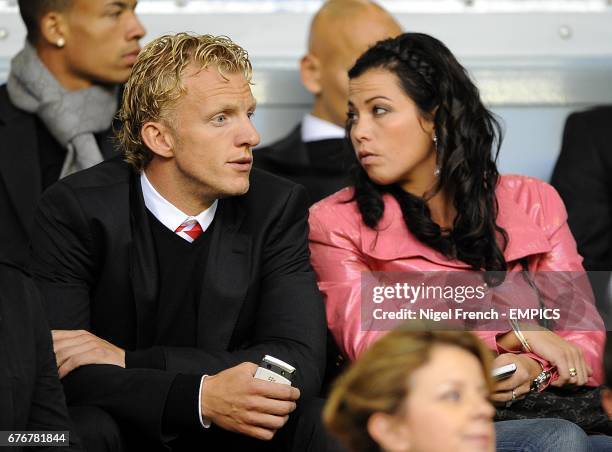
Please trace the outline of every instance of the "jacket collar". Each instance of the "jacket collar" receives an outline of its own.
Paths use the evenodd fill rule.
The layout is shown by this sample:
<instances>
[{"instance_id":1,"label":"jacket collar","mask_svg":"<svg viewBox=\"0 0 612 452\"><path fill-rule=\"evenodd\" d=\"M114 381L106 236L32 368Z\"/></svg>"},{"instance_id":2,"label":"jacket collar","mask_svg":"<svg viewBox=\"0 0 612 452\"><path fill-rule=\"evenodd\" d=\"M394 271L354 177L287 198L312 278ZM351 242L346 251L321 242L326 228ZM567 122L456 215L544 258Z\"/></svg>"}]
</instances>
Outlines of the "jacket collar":
<instances>
[{"instance_id":1,"label":"jacket collar","mask_svg":"<svg viewBox=\"0 0 612 452\"><path fill-rule=\"evenodd\" d=\"M378 260L392 261L397 259L422 258L436 264L459 269L470 269L469 264L456 260L450 260L441 253L420 242L408 229L404 222L399 204L391 195L385 195L385 210L377 229L372 230L360 221L360 232L362 252ZM518 204L503 187L499 186L496 193L499 207L497 224L505 230L508 235L509 239L504 255L507 262L512 262L528 256L550 252L552 247L544 232L533 219L525 212L525 208ZM407 240L398 240L397 237L407 237Z\"/></svg>"}]
</instances>

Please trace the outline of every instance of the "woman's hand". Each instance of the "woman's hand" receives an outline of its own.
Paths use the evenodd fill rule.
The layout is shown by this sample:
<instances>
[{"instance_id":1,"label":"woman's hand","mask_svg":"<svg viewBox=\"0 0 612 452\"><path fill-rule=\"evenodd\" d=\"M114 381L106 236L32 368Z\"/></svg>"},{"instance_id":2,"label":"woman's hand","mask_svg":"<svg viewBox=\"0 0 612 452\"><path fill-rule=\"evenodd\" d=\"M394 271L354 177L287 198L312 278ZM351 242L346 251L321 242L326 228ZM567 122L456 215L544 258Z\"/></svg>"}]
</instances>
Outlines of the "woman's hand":
<instances>
[{"instance_id":1,"label":"woman's hand","mask_svg":"<svg viewBox=\"0 0 612 452\"><path fill-rule=\"evenodd\" d=\"M585 361L583 352L581 348L563 339L553 332L543 328L532 330L521 330L534 354L546 359L553 366L557 367L558 377L551 385L559 387L568 384L580 385L585 385L592 374L592 370ZM575 369L575 376L571 375L570 369Z\"/></svg>"},{"instance_id":2,"label":"woman's hand","mask_svg":"<svg viewBox=\"0 0 612 452\"><path fill-rule=\"evenodd\" d=\"M507 353L499 356L494 360L493 365L494 369L512 363L516 364L517 368L516 372L510 377L500 381L495 384L491 400L497 403L507 402L513 400L513 389L515 396L514 400L522 398L529 392L532 381L541 373L542 369L539 363L533 359L523 354L517 354Z\"/></svg>"}]
</instances>

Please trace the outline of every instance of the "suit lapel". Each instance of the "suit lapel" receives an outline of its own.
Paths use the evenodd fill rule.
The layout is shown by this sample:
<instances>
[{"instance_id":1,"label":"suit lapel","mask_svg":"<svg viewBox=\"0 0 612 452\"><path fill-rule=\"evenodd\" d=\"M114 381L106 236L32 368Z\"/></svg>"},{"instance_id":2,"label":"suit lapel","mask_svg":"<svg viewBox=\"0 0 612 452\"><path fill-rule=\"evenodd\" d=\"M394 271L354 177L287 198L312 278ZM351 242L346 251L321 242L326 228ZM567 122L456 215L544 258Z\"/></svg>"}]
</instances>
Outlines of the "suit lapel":
<instances>
[{"instance_id":1,"label":"suit lapel","mask_svg":"<svg viewBox=\"0 0 612 452\"><path fill-rule=\"evenodd\" d=\"M158 265L156 252L143 198L139 174L132 172L130 184L130 225L132 237L132 243L130 253L130 271L132 287L136 306L137 326L137 342L138 348L144 348L153 345L155 334L157 303L159 284Z\"/></svg>"},{"instance_id":2,"label":"suit lapel","mask_svg":"<svg viewBox=\"0 0 612 452\"><path fill-rule=\"evenodd\" d=\"M239 231L240 226L244 218L245 208L241 206L244 197L220 199L211 239L198 312L197 346L209 350L225 350L230 342L249 284L249 274L251 266L251 237Z\"/></svg>"},{"instance_id":3,"label":"suit lapel","mask_svg":"<svg viewBox=\"0 0 612 452\"><path fill-rule=\"evenodd\" d=\"M3 180L12 203L16 210L20 221L25 229L29 231L31 227L38 200L41 194L41 186L35 118L31 115L14 108L6 97L2 103L3 107L0 111L0 142L3 146L0 150L0 176Z\"/></svg>"}]
</instances>

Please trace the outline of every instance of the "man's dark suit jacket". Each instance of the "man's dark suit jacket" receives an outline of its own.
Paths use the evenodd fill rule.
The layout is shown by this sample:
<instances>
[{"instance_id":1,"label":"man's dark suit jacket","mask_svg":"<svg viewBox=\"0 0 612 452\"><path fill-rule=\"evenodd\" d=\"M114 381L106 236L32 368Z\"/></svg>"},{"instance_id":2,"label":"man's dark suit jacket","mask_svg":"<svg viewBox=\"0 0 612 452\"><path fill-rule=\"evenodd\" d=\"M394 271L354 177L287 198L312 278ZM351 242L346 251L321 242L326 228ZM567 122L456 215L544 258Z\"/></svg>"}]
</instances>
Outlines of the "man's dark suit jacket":
<instances>
[{"instance_id":1,"label":"man's dark suit jacket","mask_svg":"<svg viewBox=\"0 0 612 452\"><path fill-rule=\"evenodd\" d=\"M254 163L256 167L280 176L292 181L305 187L308 195L309 203L313 204L345 187L349 184L349 171L352 164L348 143L345 139L329 139L306 143L301 140L301 122L292 131L288 136L268 146L254 150ZM323 393L328 393L331 384L345 366L346 362L332 336L328 332L327 345L327 359Z\"/></svg>"},{"instance_id":2,"label":"man's dark suit jacket","mask_svg":"<svg viewBox=\"0 0 612 452\"><path fill-rule=\"evenodd\" d=\"M568 212L568 223L577 242L579 252L583 257L585 270L598 272L589 274L600 309L605 316L610 314L606 301L609 272L612 268L612 105L571 114L568 118L565 127L561 152L555 167L551 182L561 195Z\"/></svg>"},{"instance_id":3,"label":"man's dark suit jacket","mask_svg":"<svg viewBox=\"0 0 612 452\"><path fill-rule=\"evenodd\" d=\"M189 348L154 345L155 326L165 319L155 319L158 286L157 259L142 194L139 177L128 164L117 158L63 179L50 188L41 198L32 233L31 270L44 296L50 325L55 329L86 329L142 358L162 355L162 368L122 368L111 365L93 365L81 367L63 378L68 404L96 405L149 438L161 438L161 425L167 393L177 374L213 374L245 361L257 363L267 353L297 367L296 386L300 388L303 398L318 394L324 369L326 324L323 304L309 260L306 198L303 188L256 169L251 172L251 187L246 195L219 200L205 274L193 284L202 284L202 295L198 309L196 344ZM188 402L195 415L197 394Z\"/></svg>"},{"instance_id":4,"label":"man's dark suit jacket","mask_svg":"<svg viewBox=\"0 0 612 452\"><path fill-rule=\"evenodd\" d=\"M37 204L43 190L41 176L38 136L39 123L35 115L16 108L10 101L5 84L0 89L0 259L23 265L27 259L27 246ZM103 155L108 158L114 154L113 145L109 138L113 133L109 130L96 135Z\"/></svg>"},{"instance_id":5,"label":"man's dark suit jacket","mask_svg":"<svg viewBox=\"0 0 612 452\"><path fill-rule=\"evenodd\" d=\"M286 137L266 147L259 148L254 150L254 163L256 167L288 179L305 187L311 204L316 202L332 194L348 185L348 174L351 163L350 156L345 139L331 139L305 143L301 140L301 123Z\"/></svg>"},{"instance_id":6,"label":"man's dark suit jacket","mask_svg":"<svg viewBox=\"0 0 612 452\"><path fill-rule=\"evenodd\" d=\"M10 265L0 264L0 431L70 431L71 428L61 383L59 379L51 342L51 335L45 318L40 295L32 281L18 269ZM69 447L44 447L36 450L77 450ZM76 438L71 431L71 444ZM3 451L16 449L1 447Z\"/></svg>"}]
</instances>

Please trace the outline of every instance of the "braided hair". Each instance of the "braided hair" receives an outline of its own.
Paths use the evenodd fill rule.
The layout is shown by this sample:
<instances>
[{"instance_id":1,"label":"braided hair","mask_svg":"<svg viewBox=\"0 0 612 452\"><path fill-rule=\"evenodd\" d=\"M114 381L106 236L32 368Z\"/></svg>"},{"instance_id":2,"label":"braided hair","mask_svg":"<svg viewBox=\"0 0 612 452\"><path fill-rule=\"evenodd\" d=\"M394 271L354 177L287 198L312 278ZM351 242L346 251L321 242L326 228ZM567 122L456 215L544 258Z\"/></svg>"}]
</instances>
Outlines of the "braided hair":
<instances>
[{"instance_id":1,"label":"braided hair","mask_svg":"<svg viewBox=\"0 0 612 452\"><path fill-rule=\"evenodd\" d=\"M352 174L352 180L355 190L352 201L356 201L363 220L368 227L375 229L384 212L383 194L388 193L396 199L401 209L406 226L422 242L451 259L458 259L470 265L473 269L493 271L486 278L493 284L502 282L507 266L503 253L508 241L507 233L496 224L498 207L495 191L499 176L495 163L501 142L502 132L499 123L481 102L478 90L464 69L444 44L429 35L418 33L405 33L395 38L381 41L362 55L349 72L349 78L354 79L371 69L384 69L397 76L404 91L415 102L422 116L433 120L437 138L437 164L440 170L437 182L432 191L422 197L405 192L397 184L381 185L372 182L355 157ZM451 231L444 230L432 220L427 201L442 189L450 196L457 214ZM347 124L347 134L351 135L351 120Z\"/></svg>"}]
</instances>

